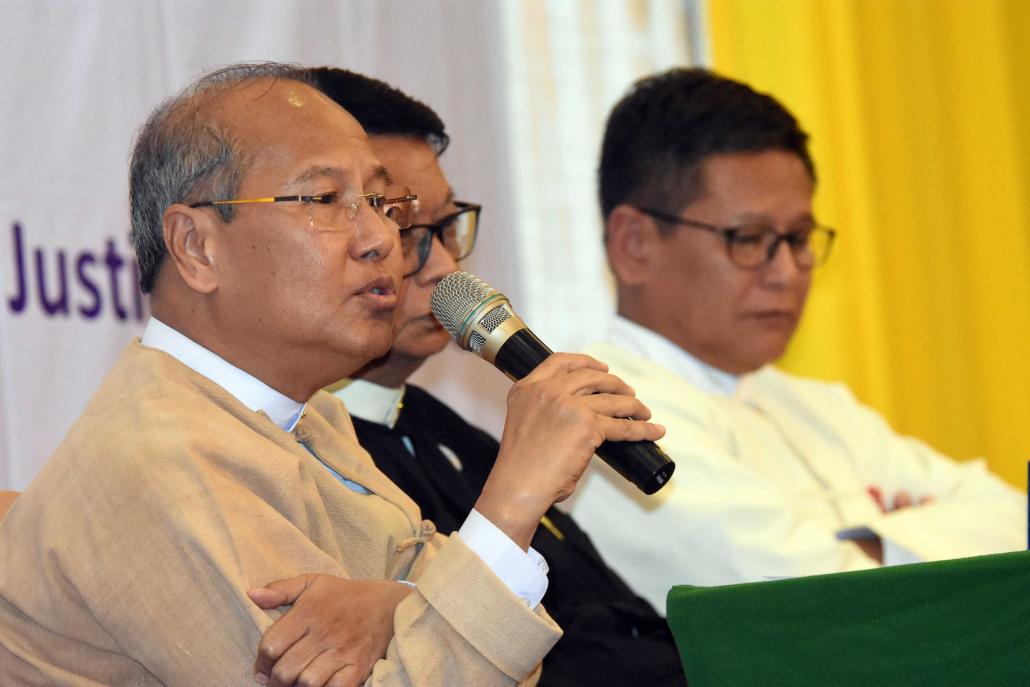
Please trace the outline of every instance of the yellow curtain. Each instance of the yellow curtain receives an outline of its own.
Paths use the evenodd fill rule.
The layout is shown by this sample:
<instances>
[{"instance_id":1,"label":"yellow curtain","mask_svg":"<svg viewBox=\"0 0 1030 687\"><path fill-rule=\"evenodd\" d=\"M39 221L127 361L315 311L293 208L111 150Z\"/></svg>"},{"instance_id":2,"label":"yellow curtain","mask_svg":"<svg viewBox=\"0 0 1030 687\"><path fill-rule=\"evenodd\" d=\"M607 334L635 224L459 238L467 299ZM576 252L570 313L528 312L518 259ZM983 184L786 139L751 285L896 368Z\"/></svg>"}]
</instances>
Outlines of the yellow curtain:
<instances>
[{"instance_id":1,"label":"yellow curtain","mask_svg":"<svg viewBox=\"0 0 1030 687\"><path fill-rule=\"evenodd\" d=\"M899 431L921 437L955 458L986 456L993 470L1025 489L1030 446L1030 65L1030 1L1013 0L707 0L713 69L775 95L794 111L810 135L820 178L815 205L822 222L840 229L832 260L817 273L805 320L782 366L798 373L847 382L861 399L879 409Z\"/></svg>"}]
</instances>

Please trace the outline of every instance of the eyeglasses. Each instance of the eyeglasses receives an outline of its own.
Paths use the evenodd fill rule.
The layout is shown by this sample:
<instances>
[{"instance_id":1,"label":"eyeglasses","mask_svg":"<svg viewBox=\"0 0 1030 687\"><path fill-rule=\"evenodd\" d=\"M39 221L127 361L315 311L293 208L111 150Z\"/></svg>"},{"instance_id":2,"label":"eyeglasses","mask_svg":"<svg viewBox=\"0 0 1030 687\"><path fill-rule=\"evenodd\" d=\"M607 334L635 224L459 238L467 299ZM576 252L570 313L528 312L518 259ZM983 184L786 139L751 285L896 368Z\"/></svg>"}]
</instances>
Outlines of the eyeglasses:
<instances>
[{"instance_id":1,"label":"eyeglasses","mask_svg":"<svg viewBox=\"0 0 1030 687\"><path fill-rule=\"evenodd\" d=\"M417 200L417 195L409 193L407 188L388 191L387 195L376 193L359 194L353 188L343 192L331 192L314 195L292 195L250 199L208 200L190 204L191 208L226 206L260 203L277 203L294 202L307 204L311 225L335 229L339 229L341 216L351 221L356 218L363 202L367 203L381 218L388 219L402 229L410 226L412 219L412 201Z\"/></svg>"},{"instance_id":2,"label":"eyeglasses","mask_svg":"<svg viewBox=\"0 0 1030 687\"><path fill-rule=\"evenodd\" d=\"M744 269L757 269L773 261L781 243L787 243L798 269L807 269L824 264L828 260L836 233L833 229L818 224L799 231L782 234L767 224L758 223L729 227L718 226L683 218L653 209L638 207L639 211L661 221L688 227L706 230L715 233L723 238L728 256L733 263Z\"/></svg>"},{"instance_id":3,"label":"eyeglasses","mask_svg":"<svg viewBox=\"0 0 1030 687\"><path fill-rule=\"evenodd\" d=\"M456 261L466 258L473 250L477 234L481 205L455 201L454 205L459 208L457 212L451 214L432 224L416 224L401 230L401 241L407 263L415 266L404 276L411 276L423 268L431 252L434 237L438 237L446 252ZM407 261L409 255L415 256L418 260Z\"/></svg>"}]
</instances>

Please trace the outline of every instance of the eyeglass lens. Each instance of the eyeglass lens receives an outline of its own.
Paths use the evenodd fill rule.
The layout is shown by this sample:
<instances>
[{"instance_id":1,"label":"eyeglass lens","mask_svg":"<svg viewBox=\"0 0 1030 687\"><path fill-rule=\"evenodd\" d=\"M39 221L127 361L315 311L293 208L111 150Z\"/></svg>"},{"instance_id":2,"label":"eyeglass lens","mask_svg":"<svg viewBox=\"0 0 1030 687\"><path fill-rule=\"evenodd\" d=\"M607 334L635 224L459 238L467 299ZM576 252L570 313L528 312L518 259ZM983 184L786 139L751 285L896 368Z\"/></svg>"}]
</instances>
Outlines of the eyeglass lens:
<instances>
[{"instance_id":1,"label":"eyeglass lens","mask_svg":"<svg viewBox=\"0 0 1030 687\"><path fill-rule=\"evenodd\" d=\"M311 225L335 229L340 229L343 218L353 222L358 216L363 204L367 205L382 218L387 219L399 227L410 226L412 215L412 197L407 187L390 187L385 194L371 193L361 194L353 189L348 189L341 194L335 193L324 194L307 203Z\"/></svg>"},{"instance_id":2,"label":"eyeglass lens","mask_svg":"<svg viewBox=\"0 0 1030 687\"><path fill-rule=\"evenodd\" d=\"M478 219L478 208L469 208L453 215L444 222L433 225L418 225L402 233L402 245L406 254L411 253L416 257L413 268L408 274L412 274L418 271L424 266L430 255L434 236L438 236L446 252L456 261L466 258L471 252L475 242Z\"/></svg>"},{"instance_id":3,"label":"eyeglass lens","mask_svg":"<svg viewBox=\"0 0 1030 687\"><path fill-rule=\"evenodd\" d=\"M773 261L781 243L786 243L792 253L798 267L807 268L824 263L828 256L832 234L821 227L816 227L810 230L782 235L770 227L741 227L726 235L727 245L732 259L741 266L752 268Z\"/></svg>"}]
</instances>

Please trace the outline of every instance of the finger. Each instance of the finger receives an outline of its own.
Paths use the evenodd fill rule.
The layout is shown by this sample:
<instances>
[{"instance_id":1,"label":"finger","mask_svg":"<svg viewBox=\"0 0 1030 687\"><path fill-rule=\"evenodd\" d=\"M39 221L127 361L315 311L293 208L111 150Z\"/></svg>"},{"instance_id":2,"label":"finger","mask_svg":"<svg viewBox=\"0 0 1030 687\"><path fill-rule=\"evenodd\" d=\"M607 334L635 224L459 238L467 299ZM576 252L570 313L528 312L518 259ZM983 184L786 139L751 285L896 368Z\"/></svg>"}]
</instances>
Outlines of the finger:
<instances>
[{"instance_id":1,"label":"finger","mask_svg":"<svg viewBox=\"0 0 1030 687\"><path fill-rule=\"evenodd\" d=\"M272 582L265 586L249 590L247 594L255 604L264 609L274 608L280 606L293 604L299 596L310 583L313 578L311 574L305 574Z\"/></svg>"},{"instance_id":2,"label":"finger","mask_svg":"<svg viewBox=\"0 0 1030 687\"><path fill-rule=\"evenodd\" d=\"M638 420L601 417L599 421L599 427L606 440L611 441L656 441L666 434L666 430L662 425Z\"/></svg>"},{"instance_id":3,"label":"finger","mask_svg":"<svg viewBox=\"0 0 1030 687\"><path fill-rule=\"evenodd\" d=\"M271 670L268 687L290 687L296 684L299 677L307 668L324 650L306 636L299 641L293 644L275 663Z\"/></svg>"},{"instance_id":4,"label":"finger","mask_svg":"<svg viewBox=\"0 0 1030 687\"><path fill-rule=\"evenodd\" d=\"M876 486L868 486L867 491L877 506L881 513L887 513L887 508L882 495L882 491Z\"/></svg>"},{"instance_id":5,"label":"finger","mask_svg":"<svg viewBox=\"0 0 1030 687\"><path fill-rule=\"evenodd\" d=\"M649 420L652 416L649 408L638 399L627 396L599 393L580 398L578 402L595 414L618 419Z\"/></svg>"},{"instance_id":6,"label":"finger","mask_svg":"<svg viewBox=\"0 0 1030 687\"><path fill-rule=\"evenodd\" d=\"M606 372L609 366L590 356L584 354L562 353L554 353L541 362L526 378L535 381L539 381L582 369L591 369Z\"/></svg>"},{"instance_id":7,"label":"finger","mask_svg":"<svg viewBox=\"0 0 1030 687\"><path fill-rule=\"evenodd\" d=\"M371 667L365 676L360 676L361 671L356 665L351 665L341 669L326 683L326 687L358 687L366 682L371 674Z\"/></svg>"},{"instance_id":8,"label":"finger","mask_svg":"<svg viewBox=\"0 0 1030 687\"><path fill-rule=\"evenodd\" d=\"M321 653L310 662L300 674L297 679L297 684L301 687L322 687L328 685L345 685L349 687L362 684L372 670L370 666L364 671L360 671L356 663L341 649L329 649Z\"/></svg>"},{"instance_id":9,"label":"finger","mask_svg":"<svg viewBox=\"0 0 1030 687\"><path fill-rule=\"evenodd\" d=\"M894 503L895 510L908 507L912 505L912 499L910 493L904 490L900 490L895 496Z\"/></svg>"},{"instance_id":10,"label":"finger","mask_svg":"<svg viewBox=\"0 0 1030 687\"><path fill-rule=\"evenodd\" d=\"M294 645L304 637L307 631L307 626L296 620L292 614L287 613L274 622L262 636L258 646L254 667L255 679L262 681L256 676L263 676L267 679L261 684L267 684L269 677L277 663Z\"/></svg>"},{"instance_id":11,"label":"finger","mask_svg":"<svg viewBox=\"0 0 1030 687\"><path fill-rule=\"evenodd\" d=\"M598 393L605 393L616 394L631 397L636 396L633 388L617 377L597 369L587 368L582 368L535 382L528 381L528 377L519 384L524 387L536 384L544 385L553 392L562 395L588 395Z\"/></svg>"},{"instance_id":12,"label":"finger","mask_svg":"<svg viewBox=\"0 0 1030 687\"><path fill-rule=\"evenodd\" d=\"M931 495L926 495L919 500L919 505L924 505L929 504L934 502L935 498Z\"/></svg>"}]
</instances>

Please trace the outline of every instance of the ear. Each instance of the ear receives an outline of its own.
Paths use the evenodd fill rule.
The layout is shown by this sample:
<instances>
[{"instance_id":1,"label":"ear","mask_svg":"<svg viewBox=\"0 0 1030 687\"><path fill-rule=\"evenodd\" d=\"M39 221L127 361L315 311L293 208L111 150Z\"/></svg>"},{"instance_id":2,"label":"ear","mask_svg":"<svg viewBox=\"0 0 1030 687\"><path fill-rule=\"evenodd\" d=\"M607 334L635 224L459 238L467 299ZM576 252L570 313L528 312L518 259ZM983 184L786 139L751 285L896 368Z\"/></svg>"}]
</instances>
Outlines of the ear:
<instances>
[{"instance_id":1,"label":"ear","mask_svg":"<svg viewBox=\"0 0 1030 687\"><path fill-rule=\"evenodd\" d=\"M191 289L199 293L206 294L215 291L218 285L217 264L215 258L217 244L216 229L218 222L213 216L211 212L189 207L182 204L173 204L167 208L163 216L163 237L168 256L184 283Z\"/></svg>"},{"instance_id":2,"label":"ear","mask_svg":"<svg viewBox=\"0 0 1030 687\"><path fill-rule=\"evenodd\" d=\"M609 264L618 282L625 286L637 286L651 275L656 252L661 249L661 238L654 220L631 205L622 204L615 207L609 215L606 224L606 249Z\"/></svg>"}]
</instances>

